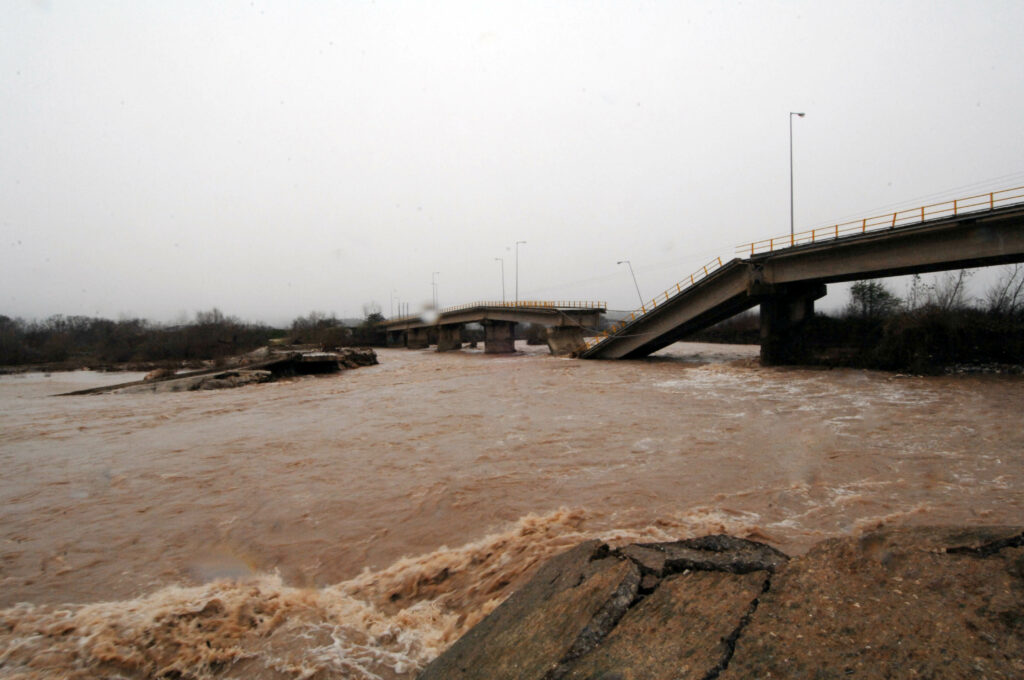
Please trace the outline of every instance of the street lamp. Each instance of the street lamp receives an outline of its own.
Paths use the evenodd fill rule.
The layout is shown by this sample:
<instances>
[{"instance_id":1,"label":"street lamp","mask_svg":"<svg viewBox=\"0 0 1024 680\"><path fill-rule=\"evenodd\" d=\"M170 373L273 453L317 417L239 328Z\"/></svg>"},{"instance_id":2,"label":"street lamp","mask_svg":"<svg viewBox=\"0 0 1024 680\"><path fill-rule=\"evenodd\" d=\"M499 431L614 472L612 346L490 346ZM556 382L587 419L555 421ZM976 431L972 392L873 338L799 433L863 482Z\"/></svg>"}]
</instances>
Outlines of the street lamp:
<instances>
[{"instance_id":1,"label":"street lamp","mask_svg":"<svg viewBox=\"0 0 1024 680\"><path fill-rule=\"evenodd\" d=\"M526 241L516 241L515 246L515 252L516 264L515 269L516 273L515 282L515 306L518 307L518 303L519 299L518 294L518 260L519 244L526 244Z\"/></svg>"},{"instance_id":2,"label":"street lamp","mask_svg":"<svg viewBox=\"0 0 1024 680\"><path fill-rule=\"evenodd\" d=\"M504 271L504 262L503 258L496 257L495 260L500 262L501 266L500 268L501 274L502 301L503 305L505 302L505 294Z\"/></svg>"},{"instance_id":3,"label":"street lamp","mask_svg":"<svg viewBox=\"0 0 1024 680\"><path fill-rule=\"evenodd\" d=\"M806 113L800 112L790 112L789 117L789 140L790 162L790 194L791 240L791 245L794 245L794 229L793 186L793 139L792 126L793 116L804 117Z\"/></svg>"},{"instance_id":4,"label":"street lamp","mask_svg":"<svg viewBox=\"0 0 1024 680\"><path fill-rule=\"evenodd\" d=\"M432 272L433 303L433 308L437 311L439 302L438 299L438 280L434 277L439 277L439 272Z\"/></svg>"},{"instance_id":5,"label":"street lamp","mask_svg":"<svg viewBox=\"0 0 1024 680\"><path fill-rule=\"evenodd\" d=\"M624 260L616 262L619 266L624 263L628 266L635 285L640 302L642 307L644 306L644 302L637 283L631 264L630 260Z\"/></svg>"}]
</instances>

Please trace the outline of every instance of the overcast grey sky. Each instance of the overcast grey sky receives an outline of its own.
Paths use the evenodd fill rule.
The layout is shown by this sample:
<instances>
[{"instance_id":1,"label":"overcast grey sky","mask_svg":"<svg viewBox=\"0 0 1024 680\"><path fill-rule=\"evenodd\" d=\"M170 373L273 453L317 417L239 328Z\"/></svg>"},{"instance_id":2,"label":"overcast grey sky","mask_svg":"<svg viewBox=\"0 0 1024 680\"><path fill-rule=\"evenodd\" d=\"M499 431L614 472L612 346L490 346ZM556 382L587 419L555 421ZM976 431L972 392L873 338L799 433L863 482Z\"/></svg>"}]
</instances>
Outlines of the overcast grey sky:
<instances>
[{"instance_id":1,"label":"overcast grey sky","mask_svg":"<svg viewBox=\"0 0 1024 680\"><path fill-rule=\"evenodd\" d=\"M371 300L388 312L393 296L417 305L430 300L432 271L438 274L441 305L501 297L499 257L505 257L506 295L514 295L515 241L520 240L519 297L601 299L615 308L634 308L637 294L621 259L631 259L644 295L654 295L716 255L732 256L736 244L789 231L789 111L807 111L794 125L795 217L797 230L935 199L1024 184L1024 2L478 2L164 2L159 0L7 1L0 13L0 314L36 318L58 313L171 320L213 306L244 319L281 323L314 309L353 317Z\"/></svg>"}]
</instances>

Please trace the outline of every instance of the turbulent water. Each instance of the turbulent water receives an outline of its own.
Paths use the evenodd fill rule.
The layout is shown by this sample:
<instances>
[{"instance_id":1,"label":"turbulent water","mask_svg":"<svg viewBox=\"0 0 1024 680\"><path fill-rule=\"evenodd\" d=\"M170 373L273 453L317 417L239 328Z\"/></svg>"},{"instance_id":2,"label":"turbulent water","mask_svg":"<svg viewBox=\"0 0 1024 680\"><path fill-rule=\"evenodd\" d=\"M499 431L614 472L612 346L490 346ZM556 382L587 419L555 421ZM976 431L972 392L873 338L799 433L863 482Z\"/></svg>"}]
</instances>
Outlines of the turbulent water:
<instances>
[{"instance_id":1,"label":"turbulent water","mask_svg":"<svg viewBox=\"0 0 1024 680\"><path fill-rule=\"evenodd\" d=\"M666 540L723 531L768 542L792 554L825 537L849 535L883 524L1020 524L1024 514L1024 378L994 376L923 378L855 370L766 369L755 364L756 349L679 343L646 362L590 362L550 357L524 345L516 356L382 349L379 367L216 392L52 397L55 393L134 378L92 373L4 376L0 387L0 677L408 678L508 595L546 557L585 538Z\"/></svg>"}]
</instances>

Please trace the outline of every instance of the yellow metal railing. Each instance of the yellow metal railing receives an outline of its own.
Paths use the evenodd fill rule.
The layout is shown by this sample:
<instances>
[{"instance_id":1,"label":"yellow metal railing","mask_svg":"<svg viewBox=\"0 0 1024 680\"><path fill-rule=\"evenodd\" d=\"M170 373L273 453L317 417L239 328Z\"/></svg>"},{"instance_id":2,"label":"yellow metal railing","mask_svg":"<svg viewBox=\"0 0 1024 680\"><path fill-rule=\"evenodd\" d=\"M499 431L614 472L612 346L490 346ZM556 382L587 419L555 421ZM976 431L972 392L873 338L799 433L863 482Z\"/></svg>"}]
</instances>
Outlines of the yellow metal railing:
<instances>
[{"instance_id":1,"label":"yellow metal railing","mask_svg":"<svg viewBox=\"0 0 1024 680\"><path fill-rule=\"evenodd\" d=\"M988 211L1024 201L1024 187L1016 187L894 212L763 240L737 246L736 251L738 255L753 255L873 231L916 225L931 219ZM693 274L631 313L628 317L598 334L585 340L586 350L594 347L617 334L633 322L687 289L723 265L720 256Z\"/></svg>"},{"instance_id":2,"label":"yellow metal railing","mask_svg":"<svg viewBox=\"0 0 1024 680\"><path fill-rule=\"evenodd\" d=\"M1017 187L923 206L813 229L736 246L736 253L742 255L753 255L858 234L919 224L931 219L957 216L968 213L988 211L1024 200L1024 187Z\"/></svg>"},{"instance_id":3,"label":"yellow metal railing","mask_svg":"<svg viewBox=\"0 0 1024 680\"><path fill-rule=\"evenodd\" d=\"M585 339L586 349L590 349L616 334L638 318L643 316L691 287L715 271L723 266L722 258L718 257L706 264L683 280L653 298L648 303L643 303L641 307L631 312L629 316L594 336Z\"/></svg>"},{"instance_id":4,"label":"yellow metal railing","mask_svg":"<svg viewBox=\"0 0 1024 680\"><path fill-rule=\"evenodd\" d=\"M459 305L442 308L439 312L440 314L472 308L481 307L560 309L606 309L606 303L598 301L565 300L551 301L527 300L516 301L476 301Z\"/></svg>"}]
</instances>

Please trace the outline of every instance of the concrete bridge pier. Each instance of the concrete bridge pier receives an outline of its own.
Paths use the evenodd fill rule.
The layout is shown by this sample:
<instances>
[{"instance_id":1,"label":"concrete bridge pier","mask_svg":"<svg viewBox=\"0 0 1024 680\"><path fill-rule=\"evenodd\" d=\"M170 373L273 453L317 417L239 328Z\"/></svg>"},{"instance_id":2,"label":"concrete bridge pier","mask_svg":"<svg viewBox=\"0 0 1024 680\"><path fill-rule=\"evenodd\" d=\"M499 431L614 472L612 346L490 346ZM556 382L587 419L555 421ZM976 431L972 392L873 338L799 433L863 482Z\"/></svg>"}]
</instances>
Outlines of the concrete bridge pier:
<instances>
[{"instance_id":1,"label":"concrete bridge pier","mask_svg":"<svg viewBox=\"0 0 1024 680\"><path fill-rule=\"evenodd\" d=\"M460 350L462 347L462 339L461 341L462 328L461 324L456 324L452 325L443 325L438 328L437 351L442 352L454 350Z\"/></svg>"},{"instance_id":2,"label":"concrete bridge pier","mask_svg":"<svg viewBox=\"0 0 1024 680\"><path fill-rule=\"evenodd\" d=\"M386 343L387 347L402 347L406 346L406 337L407 333L405 331L397 330L388 330L386 336Z\"/></svg>"},{"instance_id":3,"label":"concrete bridge pier","mask_svg":"<svg viewBox=\"0 0 1024 680\"><path fill-rule=\"evenodd\" d=\"M568 355L585 348L583 329L581 326L554 326L546 328L547 343L552 355Z\"/></svg>"},{"instance_id":4,"label":"concrete bridge pier","mask_svg":"<svg viewBox=\"0 0 1024 680\"><path fill-rule=\"evenodd\" d=\"M410 328L407 332L407 341L406 346L411 349L423 349L429 347L430 343L429 332L429 328Z\"/></svg>"},{"instance_id":5,"label":"concrete bridge pier","mask_svg":"<svg viewBox=\"0 0 1024 680\"><path fill-rule=\"evenodd\" d=\"M484 327L484 354L507 353L511 353L515 352L514 338L515 322L489 320L485 320L481 322Z\"/></svg>"},{"instance_id":6,"label":"concrete bridge pier","mask_svg":"<svg viewBox=\"0 0 1024 680\"><path fill-rule=\"evenodd\" d=\"M818 283L806 285L781 288L761 302L760 311L760 331L761 345L760 356L762 365L777 365L798 363L807 357L807 340L800 331L805 321L813 316L815 300L819 299L826 294L826 285Z\"/></svg>"}]
</instances>

